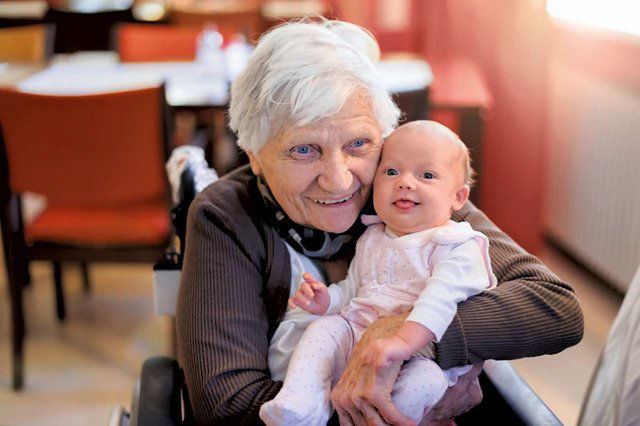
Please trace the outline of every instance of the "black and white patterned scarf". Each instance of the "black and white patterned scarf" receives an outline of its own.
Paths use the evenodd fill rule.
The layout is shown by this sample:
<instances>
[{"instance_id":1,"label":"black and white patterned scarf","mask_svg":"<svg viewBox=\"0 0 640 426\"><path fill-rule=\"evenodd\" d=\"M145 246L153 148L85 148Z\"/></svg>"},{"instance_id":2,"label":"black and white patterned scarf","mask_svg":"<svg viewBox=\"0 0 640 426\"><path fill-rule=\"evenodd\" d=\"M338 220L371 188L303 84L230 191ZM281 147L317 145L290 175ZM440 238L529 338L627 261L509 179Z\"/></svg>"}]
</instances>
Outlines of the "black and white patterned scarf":
<instances>
[{"instance_id":1,"label":"black and white patterned scarf","mask_svg":"<svg viewBox=\"0 0 640 426\"><path fill-rule=\"evenodd\" d=\"M296 223L289 218L275 199L270 190L262 178L258 175L257 180L257 185L266 207L268 219L277 231L280 236L294 249L312 259L326 260L338 253L344 245L359 237L367 227L358 219L346 232L338 234L307 227ZM364 210L372 210L371 206L367 206Z\"/></svg>"}]
</instances>

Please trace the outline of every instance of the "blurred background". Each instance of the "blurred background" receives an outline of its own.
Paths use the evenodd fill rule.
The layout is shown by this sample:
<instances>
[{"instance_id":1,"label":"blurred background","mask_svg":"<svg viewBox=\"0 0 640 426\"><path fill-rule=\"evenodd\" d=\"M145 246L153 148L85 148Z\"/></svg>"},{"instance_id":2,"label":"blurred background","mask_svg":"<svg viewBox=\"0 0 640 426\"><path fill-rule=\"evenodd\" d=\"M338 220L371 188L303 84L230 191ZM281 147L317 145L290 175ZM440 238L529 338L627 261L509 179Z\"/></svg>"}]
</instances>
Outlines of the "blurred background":
<instances>
[{"instance_id":1,"label":"blurred background","mask_svg":"<svg viewBox=\"0 0 640 426\"><path fill-rule=\"evenodd\" d=\"M575 287L585 312L585 337L580 344L558 355L514 361L517 370L565 424L575 424L591 374L629 282L640 263L640 85L640 10L629 1L525 0L273 0L0 0L0 88L14 88L27 93L80 94L132 88L165 81L167 114L166 149L190 143L204 148L207 162L222 174L245 161L224 123L229 83L241 67L259 35L282 20L313 14L350 21L368 28L378 39L385 64L381 71L409 119L430 118L452 127L470 147L479 181L472 198L496 224ZM103 236L75 236L83 241L105 243L98 238L108 235L121 247L139 244L157 249L149 255L99 258L100 263L66 262L35 245L29 261L20 263L21 253L7 254L8 235L16 232L3 226L4 258L29 271L30 283L22 293L28 334L24 354L24 387L20 392L12 390L11 285L5 268L0 268L0 286L7 296L0 301L0 425L106 424L112 407L127 406L142 362L151 355L173 353L171 318L154 313L152 265L169 239L169 198L155 194L153 207L165 206L150 229L147 215L126 223L131 228L121 235L124 222L104 223L95 218L85 228L92 232L104 225ZM65 219L74 229L85 217L44 219L46 210L58 206L34 192L17 199L28 242L53 235ZM0 110L0 126L13 115L38 126L35 110L7 102ZM64 281L64 308L61 316L59 300L63 290L53 282Z\"/></svg>"}]
</instances>

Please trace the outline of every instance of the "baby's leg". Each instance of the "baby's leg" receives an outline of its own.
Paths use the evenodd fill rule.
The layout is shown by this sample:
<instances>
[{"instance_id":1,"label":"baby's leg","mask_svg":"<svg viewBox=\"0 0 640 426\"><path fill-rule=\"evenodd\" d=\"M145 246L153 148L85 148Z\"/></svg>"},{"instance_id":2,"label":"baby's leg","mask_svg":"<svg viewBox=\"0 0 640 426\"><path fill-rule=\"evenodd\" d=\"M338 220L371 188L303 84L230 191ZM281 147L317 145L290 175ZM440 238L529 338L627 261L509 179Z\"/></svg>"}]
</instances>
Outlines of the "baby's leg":
<instances>
[{"instance_id":1,"label":"baby's leg","mask_svg":"<svg viewBox=\"0 0 640 426\"><path fill-rule=\"evenodd\" d=\"M392 394L393 401L400 411L419 424L424 415L438 402L445 392L448 387L448 380L444 373L435 362L426 358L415 358L410 360L403 365L393 389Z\"/></svg>"},{"instance_id":2,"label":"baby's leg","mask_svg":"<svg viewBox=\"0 0 640 426\"><path fill-rule=\"evenodd\" d=\"M320 318L309 325L293 353L282 388L273 400L263 404L260 410L260 418L268 425L325 425L331 414L330 393L333 382L338 378L344 369L349 355L353 347L353 334L347 321L342 317L335 315Z\"/></svg>"}]
</instances>

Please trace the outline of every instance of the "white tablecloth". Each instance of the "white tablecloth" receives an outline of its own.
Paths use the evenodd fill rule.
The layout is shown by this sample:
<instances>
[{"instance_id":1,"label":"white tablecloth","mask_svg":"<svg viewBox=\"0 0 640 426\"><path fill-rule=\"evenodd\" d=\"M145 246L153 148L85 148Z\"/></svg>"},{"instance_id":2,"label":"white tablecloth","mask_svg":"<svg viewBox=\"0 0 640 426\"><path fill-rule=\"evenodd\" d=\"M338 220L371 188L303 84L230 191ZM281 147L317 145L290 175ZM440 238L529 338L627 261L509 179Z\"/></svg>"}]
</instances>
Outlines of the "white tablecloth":
<instances>
[{"instance_id":1,"label":"white tablecloth","mask_svg":"<svg viewBox=\"0 0 640 426\"><path fill-rule=\"evenodd\" d=\"M117 63L96 61L84 63L72 63L57 63L19 83L18 90L32 93L65 95L98 93L152 86L165 82L168 103L173 106L225 105L228 100L228 83L224 77L211 74L206 66L195 62L131 63Z\"/></svg>"},{"instance_id":2,"label":"white tablecloth","mask_svg":"<svg viewBox=\"0 0 640 426\"><path fill-rule=\"evenodd\" d=\"M50 67L29 77L17 85L19 90L32 93L65 95L97 93L146 87L165 82L168 103L173 106L222 106L227 104L229 95L229 80L239 72L235 68L230 75L220 75L202 63L194 62L124 63L119 63L114 52L84 52L57 59ZM385 88L391 92L399 92L425 89L431 84L433 77L430 67L424 60L384 60L377 65Z\"/></svg>"}]
</instances>

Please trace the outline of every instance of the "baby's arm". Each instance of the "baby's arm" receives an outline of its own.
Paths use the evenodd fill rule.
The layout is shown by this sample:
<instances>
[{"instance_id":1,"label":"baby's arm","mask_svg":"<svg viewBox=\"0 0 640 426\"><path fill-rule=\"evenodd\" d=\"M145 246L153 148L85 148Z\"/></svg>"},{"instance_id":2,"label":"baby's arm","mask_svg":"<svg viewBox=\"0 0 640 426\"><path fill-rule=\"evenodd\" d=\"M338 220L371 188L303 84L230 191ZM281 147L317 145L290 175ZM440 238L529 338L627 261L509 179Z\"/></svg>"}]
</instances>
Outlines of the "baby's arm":
<instances>
[{"instance_id":1,"label":"baby's arm","mask_svg":"<svg viewBox=\"0 0 640 426\"><path fill-rule=\"evenodd\" d=\"M405 321L395 334L391 337L378 339L371 343L371 349L366 355L365 362L371 365L376 369L380 369L389 366L392 362L407 360L411 355L420 351L431 358L435 358L433 351L433 343L437 341L434 333L428 328L418 323L411 321ZM427 353L425 353L425 348L428 348Z\"/></svg>"},{"instance_id":2,"label":"baby's arm","mask_svg":"<svg viewBox=\"0 0 640 426\"><path fill-rule=\"evenodd\" d=\"M289 299L289 306L293 309L299 307L308 312L318 315L324 315L327 311L331 301L327 286L323 283L314 279L309 273L304 273L303 276L304 281L299 287L293 297Z\"/></svg>"},{"instance_id":3,"label":"baby's arm","mask_svg":"<svg viewBox=\"0 0 640 426\"><path fill-rule=\"evenodd\" d=\"M299 307L308 312L318 315L329 315L338 313L357 293L357 276L359 269L355 260L353 260L350 265L346 278L340 282L332 284L328 287L323 283L315 279L308 273L303 274L304 281L300 286L293 297L289 299L289 306L293 309Z\"/></svg>"},{"instance_id":4,"label":"baby's arm","mask_svg":"<svg viewBox=\"0 0 640 426\"><path fill-rule=\"evenodd\" d=\"M457 304L489 288L491 284L490 273L479 242L473 238L454 247L442 258L437 260L432 266L431 276L428 278L426 286L414 303L412 310L407 319L422 325L432 331L439 342L457 312Z\"/></svg>"}]
</instances>

